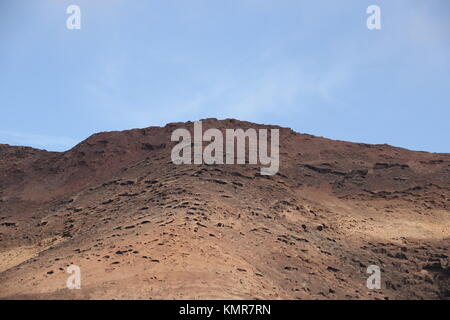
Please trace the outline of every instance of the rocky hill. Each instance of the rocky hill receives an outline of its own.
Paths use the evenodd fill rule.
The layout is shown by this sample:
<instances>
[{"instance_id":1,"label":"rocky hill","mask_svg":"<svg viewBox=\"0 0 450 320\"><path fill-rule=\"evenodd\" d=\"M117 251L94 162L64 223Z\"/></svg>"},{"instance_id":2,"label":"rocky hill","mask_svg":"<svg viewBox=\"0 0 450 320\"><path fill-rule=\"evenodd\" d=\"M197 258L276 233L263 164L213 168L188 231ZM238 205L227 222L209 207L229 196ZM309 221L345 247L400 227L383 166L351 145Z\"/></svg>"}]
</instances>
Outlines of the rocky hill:
<instances>
[{"instance_id":1,"label":"rocky hill","mask_svg":"<svg viewBox=\"0 0 450 320\"><path fill-rule=\"evenodd\" d=\"M278 128L280 132L280 170L275 176L260 175L260 165L175 165L171 160L171 151L175 143L169 138L176 128L192 129L193 123L173 123L165 126L95 134L67 152L49 152L26 147L0 146L0 298L53 299L316 299L450 299L450 155L411 151L386 145L372 145L331 140L295 132L289 129L232 120L205 119L202 128ZM372 291L366 287L367 269L371 264L381 267L382 289ZM81 268L82 286L79 291L66 288L67 267L74 264Z\"/></svg>"}]
</instances>

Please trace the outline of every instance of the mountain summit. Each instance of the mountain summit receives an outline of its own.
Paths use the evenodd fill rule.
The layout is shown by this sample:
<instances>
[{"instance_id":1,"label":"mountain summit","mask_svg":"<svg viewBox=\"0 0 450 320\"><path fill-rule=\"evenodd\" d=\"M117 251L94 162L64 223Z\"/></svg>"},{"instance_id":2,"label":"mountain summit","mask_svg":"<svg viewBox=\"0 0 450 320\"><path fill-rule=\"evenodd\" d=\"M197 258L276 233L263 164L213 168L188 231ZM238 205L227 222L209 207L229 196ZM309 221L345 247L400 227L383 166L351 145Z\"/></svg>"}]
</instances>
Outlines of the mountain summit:
<instances>
[{"instance_id":1,"label":"mountain summit","mask_svg":"<svg viewBox=\"0 0 450 320\"><path fill-rule=\"evenodd\" d=\"M193 122L169 124L165 126L95 134L66 152L49 152L26 147L0 145L0 298L61 299L393 299L450 299L450 268L449 264L450 230L450 155L411 151L386 145L374 145L336 141L295 132L291 129L234 120L204 119L202 129L279 129L279 171L273 175L261 175L259 164L174 164L170 154L177 142L171 141L173 131L182 127L192 132ZM67 289L67 268L72 265L80 266L81 289ZM366 287L371 265L380 269L381 289L373 289Z\"/></svg>"}]
</instances>

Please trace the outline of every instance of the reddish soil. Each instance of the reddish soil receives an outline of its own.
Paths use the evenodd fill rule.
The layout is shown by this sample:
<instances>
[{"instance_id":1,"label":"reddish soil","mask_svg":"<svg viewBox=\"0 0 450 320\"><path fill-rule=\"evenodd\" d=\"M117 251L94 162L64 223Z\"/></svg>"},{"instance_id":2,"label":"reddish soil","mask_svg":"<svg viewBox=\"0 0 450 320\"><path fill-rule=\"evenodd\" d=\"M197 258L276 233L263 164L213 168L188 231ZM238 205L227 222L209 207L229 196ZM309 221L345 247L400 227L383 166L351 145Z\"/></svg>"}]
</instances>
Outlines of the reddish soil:
<instances>
[{"instance_id":1,"label":"reddish soil","mask_svg":"<svg viewBox=\"0 0 450 320\"><path fill-rule=\"evenodd\" d=\"M232 120L203 120L203 128L280 128L280 171L274 176L260 176L260 165L174 165L169 154L175 143L169 140L175 128L192 128L194 123L173 123L166 126L96 134L66 152L49 152L26 147L0 145L0 299L353 299L450 299L450 155L411 151L386 145L372 145L331 140L295 132L289 129ZM81 290L68 290L66 268L73 264L81 266ZM366 287L368 265L381 267L381 290L371 290Z\"/></svg>"}]
</instances>

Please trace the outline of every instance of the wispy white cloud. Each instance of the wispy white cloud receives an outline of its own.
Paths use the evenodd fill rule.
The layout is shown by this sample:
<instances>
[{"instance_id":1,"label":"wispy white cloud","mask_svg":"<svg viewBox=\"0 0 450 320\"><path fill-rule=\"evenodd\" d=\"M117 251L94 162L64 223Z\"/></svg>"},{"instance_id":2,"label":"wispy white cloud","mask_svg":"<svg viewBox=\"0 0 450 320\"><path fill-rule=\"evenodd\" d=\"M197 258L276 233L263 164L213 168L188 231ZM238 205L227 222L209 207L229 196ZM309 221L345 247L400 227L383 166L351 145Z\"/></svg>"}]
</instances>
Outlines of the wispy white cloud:
<instances>
[{"instance_id":1,"label":"wispy white cloud","mask_svg":"<svg viewBox=\"0 0 450 320\"><path fill-rule=\"evenodd\" d=\"M132 60L122 61L106 60L102 62L96 75L87 86L92 98L93 113L116 129L134 127L142 127L174 121L192 120L207 117L230 117L252 120L268 120L273 116L292 119L293 125L297 122L293 116L309 108L319 108L324 110L339 109L340 114L351 113L355 116L365 107L363 96L377 90L378 85L399 79L410 80L416 78L414 72L426 70L431 66L448 66L450 61L450 42L446 41L450 30L450 20L446 22L430 8L417 2L404 1L399 3L381 1L383 30L370 32L365 26L365 6L356 1L346 6L339 3L322 6L307 6L298 13L303 22L283 38L274 40L272 35L250 44L248 49L244 46L228 59L210 48L203 47L171 52L162 50L160 45L161 54L146 56L151 63L143 71L146 75L130 72L130 67L135 65ZM212 58L203 63L198 62L203 56L202 50L210 50ZM260 9L270 11L271 2L267 1ZM259 5L257 1L247 0L247 6ZM128 83L138 83L134 88L127 87ZM217 56L223 59L211 64ZM396 98L394 89L390 96ZM386 94L386 106L390 103ZM268 28L269 34L276 31Z\"/></svg>"},{"instance_id":2,"label":"wispy white cloud","mask_svg":"<svg viewBox=\"0 0 450 320\"><path fill-rule=\"evenodd\" d=\"M289 63L282 63L273 65L262 72L259 77L253 78L250 83L239 83L229 89L229 100L224 103L224 109L236 116L240 116L246 118L252 115L259 114L263 116L272 115L286 115L292 111L307 108L308 101L315 100L326 103L336 101L337 98L335 94L336 90L346 82L349 77L349 71L336 67L329 70L319 71L313 71L309 70L297 62L291 62Z\"/></svg>"},{"instance_id":3,"label":"wispy white cloud","mask_svg":"<svg viewBox=\"0 0 450 320\"><path fill-rule=\"evenodd\" d=\"M407 40L412 47L422 53L422 55L426 60L425 62L440 66L444 63L448 65L450 61L450 44L449 40L450 34L450 22L447 15L446 19L437 17L436 18L437 13L432 11L430 8L423 4L423 5L408 14L406 23L409 31L409 36ZM447 2L447 10L450 10L450 6Z\"/></svg>"},{"instance_id":4,"label":"wispy white cloud","mask_svg":"<svg viewBox=\"0 0 450 320\"><path fill-rule=\"evenodd\" d=\"M152 101L146 101L137 99L133 101L124 100L124 96L115 94L121 89L107 77L103 80L89 85L89 89L99 110L104 111L106 105L109 111L108 115L128 121L131 126L146 126L156 123L161 123L199 118L208 116L221 118L228 117L247 119L257 117L261 118L272 115L285 115L303 108L307 108L307 102L313 100L326 103L332 103L338 100L336 93L341 86L345 86L351 78L353 72L349 66L340 62L328 69L319 70L307 67L297 61L273 61L267 63L265 54L261 52L261 59L255 58L256 65L242 73L237 70L218 69L205 71L208 82L194 91L189 90L175 96L166 96L160 105L152 105Z\"/></svg>"},{"instance_id":5,"label":"wispy white cloud","mask_svg":"<svg viewBox=\"0 0 450 320\"><path fill-rule=\"evenodd\" d=\"M69 137L57 136L52 136L29 133L18 132L10 131L0 131L0 142L3 143L7 142L8 144L21 146L30 146L36 148L42 149L46 149L50 151L65 151L69 149L75 145L79 142L75 139Z\"/></svg>"}]
</instances>

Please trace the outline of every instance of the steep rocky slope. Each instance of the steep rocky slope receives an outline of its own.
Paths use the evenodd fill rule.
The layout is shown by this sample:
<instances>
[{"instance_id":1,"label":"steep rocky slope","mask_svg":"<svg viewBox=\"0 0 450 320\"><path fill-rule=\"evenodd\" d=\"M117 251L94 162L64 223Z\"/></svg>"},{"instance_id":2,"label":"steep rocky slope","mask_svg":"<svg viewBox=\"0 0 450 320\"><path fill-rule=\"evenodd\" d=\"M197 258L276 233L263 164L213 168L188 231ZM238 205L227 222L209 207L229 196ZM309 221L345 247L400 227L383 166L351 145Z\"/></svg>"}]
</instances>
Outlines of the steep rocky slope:
<instances>
[{"instance_id":1,"label":"steep rocky slope","mask_svg":"<svg viewBox=\"0 0 450 320\"><path fill-rule=\"evenodd\" d=\"M169 154L175 143L170 141L170 135L176 127L192 130L192 123L173 123L166 126L95 134L67 152L58 153L0 144L0 298L183 299L187 298L272 299L449 299L450 257L450 154L434 154L411 151L386 145L370 145L337 141L296 133L286 128L280 128L280 171L274 176L261 176L259 165L174 165ZM208 119L203 121L203 128L278 128L229 119L225 120ZM66 289L66 268L73 264L81 266L82 286L80 290ZM381 269L382 289L370 291L366 286L368 265L378 265Z\"/></svg>"}]
</instances>

